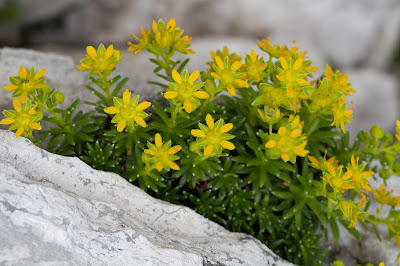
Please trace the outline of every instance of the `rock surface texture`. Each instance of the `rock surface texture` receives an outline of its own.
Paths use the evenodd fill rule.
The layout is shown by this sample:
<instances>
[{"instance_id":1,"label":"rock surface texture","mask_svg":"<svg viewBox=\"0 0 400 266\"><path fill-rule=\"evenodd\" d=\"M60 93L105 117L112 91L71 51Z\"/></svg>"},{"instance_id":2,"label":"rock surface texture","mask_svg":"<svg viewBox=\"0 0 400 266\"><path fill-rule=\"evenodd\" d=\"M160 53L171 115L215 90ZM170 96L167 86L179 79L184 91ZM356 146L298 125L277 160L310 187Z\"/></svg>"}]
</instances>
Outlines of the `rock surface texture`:
<instances>
[{"instance_id":1,"label":"rock surface texture","mask_svg":"<svg viewBox=\"0 0 400 266\"><path fill-rule=\"evenodd\" d=\"M0 265L292 265L277 256L259 241L245 234L229 232L186 207L173 205L151 197L116 174L94 170L76 158L58 156L40 149L24 138L17 139L13 133L0 130Z\"/></svg>"}]
</instances>

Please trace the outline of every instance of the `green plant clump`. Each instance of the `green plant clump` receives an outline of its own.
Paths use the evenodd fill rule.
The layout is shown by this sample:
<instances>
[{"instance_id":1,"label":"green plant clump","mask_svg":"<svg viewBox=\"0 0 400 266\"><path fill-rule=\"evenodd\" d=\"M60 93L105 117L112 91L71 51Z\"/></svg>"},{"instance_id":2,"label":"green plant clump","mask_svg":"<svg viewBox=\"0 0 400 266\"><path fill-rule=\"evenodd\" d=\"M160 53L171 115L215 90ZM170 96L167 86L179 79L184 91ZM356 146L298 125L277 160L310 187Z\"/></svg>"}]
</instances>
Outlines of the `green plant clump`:
<instances>
[{"instance_id":1,"label":"green plant clump","mask_svg":"<svg viewBox=\"0 0 400 266\"><path fill-rule=\"evenodd\" d=\"M138 96L125 88L127 79L113 73L121 59L121 51L100 44L97 50L91 46L87 46L87 53L77 69L88 72L92 85L86 88L99 98L97 102L85 102L93 106L93 112L77 111L79 99L66 109L57 108L64 100L63 94L45 84L44 69L35 72L33 66L28 72L23 65L16 76L10 77L11 84L2 89L12 92L14 110L5 110L1 124L10 124L10 130L16 130L16 137L23 136L51 152L68 156L77 156L94 168L117 173L153 196L172 203L188 206L200 214L232 231L250 233L283 258L300 265L321 265L329 251L320 249L321 237L327 237L329 226L336 242L339 237L339 226L344 226L356 239L361 240L356 224L374 232L380 237L376 229L378 225L386 226L389 240L393 238L400 244L400 197L384 190L389 176L400 175L400 163L396 161L400 151L400 121L397 121L396 139L376 125L368 132L361 131L351 145L349 134L345 132L345 124L350 123L352 112L345 100L356 91L349 85L347 76L327 66L323 77L315 80L311 74L317 70L304 52L299 52L297 47L272 45L269 38L256 44L265 54L267 61L253 50L242 59L227 49L212 51L208 70L190 72L185 68L190 59L174 61L175 53L192 54L189 36L185 36L172 18L166 25L161 19L146 30L142 29L140 37L134 36L134 43L128 42L128 50L137 53L145 50L155 56L150 61L155 64L154 73L159 79L150 83L163 88L161 95L155 102L141 101ZM375 214L369 214L367 194L371 195L381 206ZM382 180L380 189L371 188L368 179L373 176ZM42 130L40 120L51 122L52 126ZM33 130L40 130L38 139L32 135ZM379 161L381 166L372 166L372 160Z\"/></svg>"}]
</instances>

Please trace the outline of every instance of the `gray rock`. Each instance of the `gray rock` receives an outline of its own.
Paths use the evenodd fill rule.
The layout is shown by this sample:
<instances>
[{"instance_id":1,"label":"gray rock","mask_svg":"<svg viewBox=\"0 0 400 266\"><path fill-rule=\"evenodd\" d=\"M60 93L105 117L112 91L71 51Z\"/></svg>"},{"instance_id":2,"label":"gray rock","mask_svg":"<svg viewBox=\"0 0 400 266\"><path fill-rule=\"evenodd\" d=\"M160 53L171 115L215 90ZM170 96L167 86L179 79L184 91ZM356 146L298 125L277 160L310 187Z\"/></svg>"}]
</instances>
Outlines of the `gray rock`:
<instances>
[{"instance_id":1,"label":"gray rock","mask_svg":"<svg viewBox=\"0 0 400 266\"><path fill-rule=\"evenodd\" d=\"M181 1L171 0L152 0L140 1L118 0L114 1L100 0L87 4L81 4L70 12L65 12L63 28L51 31L32 33L32 41L38 44L43 43L57 35L58 42L76 43L101 42L125 43L128 39L131 32L139 35L141 27L151 27L152 20L175 18L178 24L191 36L210 34L218 34L236 36L250 36L255 39L270 36L274 42L290 43L293 39L297 40L301 48L311 51L315 50L324 56L320 59L326 62L331 62L340 67L352 67L362 65L366 65L381 69L388 66L400 38L400 2L396 0L381 1L367 0L360 0L349 2L345 0L311 1L300 1L292 0L268 2L257 0L242 1L238 0L220 0L216 1L198 0Z\"/></svg>"},{"instance_id":2,"label":"gray rock","mask_svg":"<svg viewBox=\"0 0 400 266\"><path fill-rule=\"evenodd\" d=\"M152 265L292 265L274 254L258 240L246 234L229 232L220 226L202 217L189 208L170 204L151 197L118 175L95 170L76 158L58 156L39 149L26 139L22 138L17 139L12 132L0 130L0 264L5 265Z\"/></svg>"},{"instance_id":3,"label":"gray rock","mask_svg":"<svg viewBox=\"0 0 400 266\"><path fill-rule=\"evenodd\" d=\"M347 101L354 101L354 106L352 123L345 127L349 129L351 136L355 137L360 130L369 131L371 127L375 124L383 128L386 132L390 132L395 128L396 122L400 117L399 100L399 86L396 79L392 75L377 71L373 69L364 69L360 70L345 70L341 73L348 73L348 80L351 84L351 87L358 91L351 97L347 97Z\"/></svg>"}]
</instances>

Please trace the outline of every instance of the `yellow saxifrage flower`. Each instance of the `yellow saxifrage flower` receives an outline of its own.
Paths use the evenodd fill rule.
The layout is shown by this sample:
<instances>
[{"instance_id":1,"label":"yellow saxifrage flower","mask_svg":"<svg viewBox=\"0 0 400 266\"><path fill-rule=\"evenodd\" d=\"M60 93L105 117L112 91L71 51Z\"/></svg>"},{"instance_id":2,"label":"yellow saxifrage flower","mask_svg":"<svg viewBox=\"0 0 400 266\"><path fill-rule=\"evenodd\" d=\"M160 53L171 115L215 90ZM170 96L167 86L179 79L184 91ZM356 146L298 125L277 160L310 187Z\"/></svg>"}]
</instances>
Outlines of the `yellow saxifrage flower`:
<instances>
[{"instance_id":1,"label":"yellow saxifrage flower","mask_svg":"<svg viewBox=\"0 0 400 266\"><path fill-rule=\"evenodd\" d=\"M167 24L167 26L161 18L158 22L153 21L152 27L154 34L153 39L152 48L158 50L163 51L169 47L173 47L177 51L183 54L193 54L194 52L193 50L189 49L190 45L188 44L191 40L191 36L185 36L180 38L184 31L178 27L176 27L176 23L175 19L170 19Z\"/></svg>"},{"instance_id":2,"label":"yellow saxifrage flower","mask_svg":"<svg viewBox=\"0 0 400 266\"><path fill-rule=\"evenodd\" d=\"M200 74L200 71L195 71L189 76L187 69L183 72L182 77L176 70L172 70L172 77L175 82L170 82L169 87L163 96L167 99L172 99L174 104L183 104L184 108L186 112L190 113L196 109L200 105L200 101L197 99L205 99L209 98L208 92L202 91L198 91L204 84L204 82L198 83L194 83L198 78Z\"/></svg>"},{"instance_id":3,"label":"yellow saxifrage flower","mask_svg":"<svg viewBox=\"0 0 400 266\"><path fill-rule=\"evenodd\" d=\"M343 94L351 96L351 92L352 93L356 92L356 90L350 87L349 88L350 83L348 83L348 78L347 74L342 75L338 70L334 73L329 65L326 65L326 71L324 72L324 76L328 79L329 85L332 91L338 91L343 93Z\"/></svg>"},{"instance_id":4,"label":"yellow saxifrage flower","mask_svg":"<svg viewBox=\"0 0 400 266\"><path fill-rule=\"evenodd\" d=\"M390 191L386 192L386 189L384 185L382 184L381 184L378 191L374 189L372 191L375 197L375 200L380 203L383 204L392 206L396 206L400 207L400 196L392 197L391 198L391 193ZM399 190L399 195L400 193L400 188Z\"/></svg>"},{"instance_id":5,"label":"yellow saxifrage flower","mask_svg":"<svg viewBox=\"0 0 400 266\"><path fill-rule=\"evenodd\" d=\"M33 73L35 72L32 66L28 74L24 66L21 66L18 72L18 76L9 77L12 84L6 86L2 88L7 91L14 91L11 97L16 97L20 96L20 102L25 103L27 99L29 94L34 94L37 89L45 87L44 81L46 77L42 77L46 70L44 69L40 69L37 74Z\"/></svg>"},{"instance_id":6,"label":"yellow saxifrage flower","mask_svg":"<svg viewBox=\"0 0 400 266\"><path fill-rule=\"evenodd\" d=\"M254 82L259 82L261 79L261 77L265 77L267 72L263 71L267 68L267 64L263 62L263 58L258 59L258 54L257 56L255 52L252 48L250 55L246 55L244 69L245 70L247 74L247 78L249 82L256 81Z\"/></svg>"},{"instance_id":7,"label":"yellow saxifrage flower","mask_svg":"<svg viewBox=\"0 0 400 266\"><path fill-rule=\"evenodd\" d=\"M341 210L343 214L343 218L346 219L346 218L350 219L350 222L349 227L355 227L358 219L358 216L363 213L365 213L360 209L361 208L354 203L354 202L347 200L342 200L337 204L336 208Z\"/></svg>"},{"instance_id":8,"label":"yellow saxifrage flower","mask_svg":"<svg viewBox=\"0 0 400 266\"><path fill-rule=\"evenodd\" d=\"M137 54L149 46L151 42L151 38L150 36L151 32L150 29L149 29L145 31L142 27L141 30L141 37L136 37L132 32L131 37L135 37L137 44L133 44L133 43L129 41L127 44L131 46L127 50L130 51L131 51Z\"/></svg>"},{"instance_id":9,"label":"yellow saxifrage flower","mask_svg":"<svg viewBox=\"0 0 400 266\"><path fill-rule=\"evenodd\" d=\"M223 88L226 88L228 92L231 96L235 96L235 88L243 87L248 88L249 84L240 78L245 77L246 73L244 72L237 72L242 65L241 61L236 61L231 65L228 57L225 57L224 61L218 56L215 57L216 64L213 65L215 72L210 73L213 77L219 80L220 84Z\"/></svg>"},{"instance_id":10,"label":"yellow saxifrage flower","mask_svg":"<svg viewBox=\"0 0 400 266\"><path fill-rule=\"evenodd\" d=\"M164 145L161 135L157 133L155 136L155 144L148 142L147 146L149 149L144 150L145 153L151 156L150 161L154 163L157 170L160 171L164 168L168 171L171 169L178 170L181 168L177 164L172 161L179 160L179 156L173 155L182 149L181 145L177 145L171 148L171 140L167 141Z\"/></svg>"},{"instance_id":11,"label":"yellow saxifrage flower","mask_svg":"<svg viewBox=\"0 0 400 266\"><path fill-rule=\"evenodd\" d=\"M84 58L80 61L82 64L77 66L78 70L83 71L91 70L88 76L92 76L96 74L107 76L114 70L115 65L119 63L122 57L120 50L115 50L111 44L106 50L104 45L100 44L97 50L97 52L93 46L87 46L87 53Z\"/></svg>"},{"instance_id":12,"label":"yellow saxifrage flower","mask_svg":"<svg viewBox=\"0 0 400 266\"><path fill-rule=\"evenodd\" d=\"M344 124L346 123L350 123L350 119L352 116L352 112L351 110L347 110L345 109L346 105L344 102L345 101L345 97L344 97L340 99L339 99L337 104L333 104L333 108L334 120L331 125L336 125L336 129L337 128L340 126L341 130L345 133L345 129Z\"/></svg>"},{"instance_id":13,"label":"yellow saxifrage flower","mask_svg":"<svg viewBox=\"0 0 400 266\"><path fill-rule=\"evenodd\" d=\"M352 171L352 179L357 189L361 189L362 188L367 191L372 191L372 190L369 185L369 183L366 179L372 176L374 172L370 171L364 171L364 169L366 165L360 165L358 164L359 160L359 157L355 158L354 159L354 154L351 158L351 165L350 162L346 168Z\"/></svg>"},{"instance_id":14,"label":"yellow saxifrage flower","mask_svg":"<svg viewBox=\"0 0 400 266\"><path fill-rule=\"evenodd\" d=\"M316 169L318 169L324 172L328 172L329 171L329 167L331 166L335 168L338 168L338 164L337 166L338 161L334 159L336 158L334 157L332 157L327 160L326 157L327 150L325 150L325 152L324 157L319 159L319 160L314 156L308 156L309 161L311 162L310 165L311 166Z\"/></svg>"},{"instance_id":15,"label":"yellow saxifrage flower","mask_svg":"<svg viewBox=\"0 0 400 266\"><path fill-rule=\"evenodd\" d=\"M143 110L149 107L152 103L145 101L138 104L139 98L139 94L131 100L131 94L127 89L123 94L122 99L115 97L113 99L114 105L103 110L108 114L115 114L111 122L113 123L117 123L117 131L121 132L125 129L126 125L129 127L133 128L135 123L143 127L147 126L145 121L142 119L148 116Z\"/></svg>"},{"instance_id":16,"label":"yellow saxifrage flower","mask_svg":"<svg viewBox=\"0 0 400 266\"><path fill-rule=\"evenodd\" d=\"M271 41L270 37L267 37L267 40L262 40L262 43L258 41L257 45L261 48L260 49L268 53L271 57L278 58L284 57L285 58L289 58L295 55L298 50L298 48L297 47L293 47L289 50L286 46L281 46L278 44L272 46L270 42Z\"/></svg>"},{"instance_id":17,"label":"yellow saxifrage flower","mask_svg":"<svg viewBox=\"0 0 400 266\"><path fill-rule=\"evenodd\" d=\"M396 123L396 127L397 125L396 129L396 133L395 135L398 141L400 141L400 120L397 120Z\"/></svg>"},{"instance_id":18,"label":"yellow saxifrage flower","mask_svg":"<svg viewBox=\"0 0 400 266\"><path fill-rule=\"evenodd\" d=\"M235 53L230 53L228 47L226 46L224 46L222 51L218 50L214 51L210 51L210 55L213 61L207 63L210 67L209 71L212 72L213 70L213 66L215 62L215 57L218 56L221 58L229 57L229 61L232 65L235 61L241 61L241 56L240 56Z\"/></svg>"},{"instance_id":19,"label":"yellow saxifrage flower","mask_svg":"<svg viewBox=\"0 0 400 266\"><path fill-rule=\"evenodd\" d=\"M280 107L283 107L289 110L293 110L290 102L285 96L285 88L276 88L270 84L266 83L261 83L259 86L260 91L259 92L259 96L253 101L252 106L264 105L275 110Z\"/></svg>"},{"instance_id":20,"label":"yellow saxifrage flower","mask_svg":"<svg viewBox=\"0 0 400 266\"><path fill-rule=\"evenodd\" d=\"M196 129L191 130L191 134L197 138L197 144L202 147L205 147L204 152L204 156L209 156L214 153L218 155L221 154L223 148L231 150L235 149L234 144L227 140L233 139L235 136L225 133L229 131L233 128L233 123L228 123L224 125L223 119L219 119L215 124L211 115L207 114L206 118L206 122L207 126L205 126L199 122L199 126L200 130Z\"/></svg>"},{"instance_id":21,"label":"yellow saxifrage flower","mask_svg":"<svg viewBox=\"0 0 400 266\"><path fill-rule=\"evenodd\" d=\"M42 128L38 122L42 119L43 113L39 111L39 112L35 110L37 104L31 107L31 101L27 100L25 104L22 107L20 100L14 97L13 102L13 106L15 110L4 110L3 113L7 118L1 120L0 123L4 125L11 124L9 130L16 130L16 137L18 138L22 135L27 136L31 135L33 130L41 130Z\"/></svg>"},{"instance_id":22,"label":"yellow saxifrage flower","mask_svg":"<svg viewBox=\"0 0 400 266\"><path fill-rule=\"evenodd\" d=\"M295 164L296 160L296 155L303 157L310 152L304 149L306 145L306 136L302 134L302 128L297 118L292 122L283 127L280 127L277 134L275 132L269 136L270 140L264 145L268 149L267 151L272 159L276 159L280 157L286 162L289 161Z\"/></svg>"},{"instance_id":23,"label":"yellow saxifrage flower","mask_svg":"<svg viewBox=\"0 0 400 266\"><path fill-rule=\"evenodd\" d=\"M329 166L328 171L323 173L323 177L322 178L337 192L343 193L345 189L352 189L354 188L353 181L350 179L352 175L352 170L347 170L343 175L343 166L336 168L332 166Z\"/></svg>"}]
</instances>

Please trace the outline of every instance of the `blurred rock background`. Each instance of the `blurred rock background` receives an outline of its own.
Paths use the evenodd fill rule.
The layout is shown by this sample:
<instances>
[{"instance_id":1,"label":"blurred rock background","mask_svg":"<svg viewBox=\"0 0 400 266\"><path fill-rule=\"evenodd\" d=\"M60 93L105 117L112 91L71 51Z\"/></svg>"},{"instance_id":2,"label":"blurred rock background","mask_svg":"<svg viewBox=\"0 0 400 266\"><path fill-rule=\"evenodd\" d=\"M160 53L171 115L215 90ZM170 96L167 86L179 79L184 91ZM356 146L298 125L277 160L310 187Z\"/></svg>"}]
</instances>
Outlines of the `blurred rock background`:
<instances>
[{"instance_id":1,"label":"blurred rock background","mask_svg":"<svg viewBox=\"0 0 400 266\"><path fill-rule=\"evenodd\" d=\"M368 130L374 122L388 130L393 130L395 120L400 117L399 105L400 41L400 1L396 0L377 1L371 0L329 0L325 1L311 0L285 0L279 1L249 0L245 1L235 0L71 0L0 0L0 46L25 48L71 56L77 65L84 54L87 44L97 47L99 43L112 44L123 52L124 58L118 69L133 77L145 80L152 75L153 65L147 61L148 55L144 53L135 56L127 51L126 41L131 40L130 33L140 34L140 27L150 27L152 20L175 18L178 26L184 29L186 34L193 36L192 47L196 52L188 69L206 69L204 62L209 61L209 50L221 49L225 44L233 51L243 55L254 49L262 55L268 56L256 47L256 42L270 36L273 43L291 44L292 40L296 40L300 50L307 50L309 57L320 70L315 76L322 75L326 62L348 74L349 80L357 91L352 100L355 102L354 123L348 128L354 133L361 129Z\"/></svg>"},{"instance_id":2,"label":"blurred rock background","mask_svg":"<svg viewBox=\"0 0 400 266\"><path fill-rule=\"evenodd\" d=\"M285 0L277 1L255 0L101 0L0 0L0 47L4 48L0 50L0 87L9 84L8 76L16 75L21 63L27 67L46 68L47 81L71 97L82 96L81 92L86 81L86 75L77 71L75 67L83 56L87 45L97 46L101 42L107 45L112 44L124 54L118 70L132 79L130 86L148 96L159 89L145 82L152 77L153 66L148 60L149 56L143 52L135 56L127 51L126 41L133 41L129 33L139 35L141 27L150 27L153 20L175 18L178 26L185 30L185 35L192 36L192 48L195 52L188 67L190 71L207 69L205 62L210 60L209 51L219 49L227 45L230 51L243 55L253 49L262 56L269 57L256 46L257 41L270 37L273 43L279 43L291 46L293 39L301 50L307 50L307 54L319 70L314 76L318 77L324 73L326 62L349 76L349 81L357 91L351 98L354 102L353 123L348 126L352 136L361 129L368 130L376 123L387 131L394 132L395 122L400 116L400 0L377 1L373 0L306 0ZM8 101L4 93L0 93L0 109L4 109ZM3 47L26 48L47 53L37 53L30 51L8 49ZM373 261L362 262L364 256L358 256L358 261L364 263ZM353 259L357 256L350 254Z\"/></svg>"}]
</instances>

